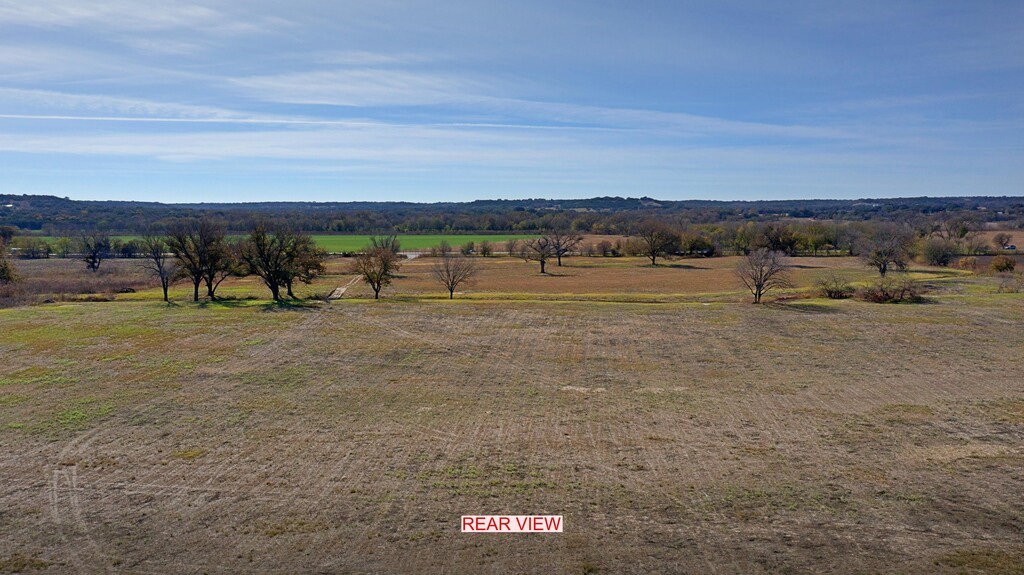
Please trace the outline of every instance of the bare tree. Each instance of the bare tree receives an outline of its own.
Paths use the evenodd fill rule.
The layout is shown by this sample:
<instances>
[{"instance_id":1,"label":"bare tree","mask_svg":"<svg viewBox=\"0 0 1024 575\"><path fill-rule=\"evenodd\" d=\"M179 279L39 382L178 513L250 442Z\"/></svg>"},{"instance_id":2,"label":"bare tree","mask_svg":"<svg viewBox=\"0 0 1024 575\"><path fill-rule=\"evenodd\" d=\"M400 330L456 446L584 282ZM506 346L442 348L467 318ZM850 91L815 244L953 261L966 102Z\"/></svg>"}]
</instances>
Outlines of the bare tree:
<instances>
[{"instance_id":1,"label":"bare tree","mask_svg":"<svg viewBox=\"0 0 1024 575\"><path fill-rule=\"evenodd\" d=\"M786 257L783 253L761 248L743 257L736 268L736 274L754 297L754 304L760 303L762 296L772 289L790 287L786 261Z\"/></svg>"},{"instance_id":2,"label":"bare tree","mask_svg":"<svg viewBox=\"0 0 1024 575\"><path fill-rule=\"evenodd\" d=\"M964 243L978 234L979 226L978 222L970 217L958 216L954 216L945 219L938 222L935 228L937 235L943 239L960 244Z\"/></svg>"},{"instance_id":3,"label":"bare tree","mask_svg":"<svg viewBox=\"0 0 1024 575\"><path fill-rule=\"evenodd\" d=\"M372 248L377 249L384 249L390 251L397 256L400 251L400 243L397 236L393 234L389 235L384 235L374 236L370 238Z\"/></svg>"},{"instance_id":4,"label":"bare tree","mask_svg":"<svg viewBox=\"0 0 1024 575\"><path fill-rule=\"evenodd\" d=\"M664 224L654 221L648 221L641 225L638 235L642 254L651 260L652 266L657 266L656 261L658 257L664 255L676 245L679 241L679 236L670 231Z\"/></svg>"},{"instance_id":5,"label":"bare tree","mask_svg":"<svg viewBox=\"0 0 1024 575\"><path fill-rule=\"evenodd\" d=\"M250 273L260 277L271 292L274 301L281 301L280 291L286 281L288 262L288 250L291 239L289 232L281 230L274 233L269 233L265 225L259 224L252 230L247 238L241 242L239 251L242 262Z\"/></svg>"},{"instance_id":6,"label":"bare tree","mask_svg":"<svg viewBox=\"0 0 1024 575\"><path fill-rule=\"evenodd\" d=\"M82 257L87 265L87 269L97 272L103 260L110 256L111 242L109 236L103 233L92 233L84 235L81 239Z\"/></svg>"},{"instance_id":7,"label":"bare tree","mask_svg":"<svg viewBox=\"0 0 1024 575\"><path fill-rule=\"evenodd\" d=\"M861 240L859 250L866 265L877 269L881 277L885 277L890 265L904 271L908 265L911 257L913 237L907 230L894 224L877 226L872 232Z\"/></svg>"},{"instance_id":8,"label":"bare tree","mask_svg":"<svg viewBox=\"0 0 1024 575\"><path fill-rule=\"evenodd\" d=\"M579 245L583 240L583 236L576 233L557 230L551 230L544 234L552 248L553 253L559 267L562 265L562 257L576 250Z\"/></svg>"},{"instance_id":9,"label":"bare tree","mask_svg":"<svg viewBox=\"0 0 1024 575\"><path fill-rule=\"evenodd\" d=\"M177 223L168 229L166 243L168 248L177 261L178 277L190 279L194 289L192 301L199 302L199 288L202 282L206 265L206 249L202 244L198 222Z\"/></svg>"},{"instance_id":10,"label":"bare tree","mask_svg":"<svg viewBox=\"0 0 1024 575\"><path fill-rule=\"evenodd\" d=\"M169 255L167 245L163 238L150 235L145 235L140 242L145 260L141 266L160 281L163 293L163 301L169 302L168 292L170 285L177 276L177 264L172 255Z\"/></svg>"},{"instance_id":11,"label":"bare tree","mask_svg":"<svg viewBox=\"0 0 1024 575\"><path fill-rule=\"evenodd\" d=\"M199 285L206 283L208 297L216 299L215 291L223 280L232 275L239 275L242 271L237 256L237 249L227 240L224 228L208 220L199 220L175 224L168 230L167 245L179 264L179 276L190 279L194 288L193 301L199 301Z\"/></svg>"},{"instance_id":12,"label":"bare tree","mask_svg":"<svg viewBox=\"0 0 1024 575\"><path fill-rule=\"evenodd\" d=\"M318 277L326 272L325 262L327 255L326 250L317 246L311 237L303 233L294 233L288 252L286 280L285 284L288 296L293 299L297 299L293 292L293 286L296 281L309 285Z\"/></svg>"},{"instance_id":13,"label":"bare tree","mask_svg":"<svg viewBox=\"0 0 1024 575\"><path fill-rule=\"evenodd\" d=\"M240 258L247 271L261 278L271 292L274 301L280 301L282 288L286 289L288 297L298 299L293 292L293 283L298 280L308 284L316 277L324 272L325 251L317 246L308 235L294 232L284 228L269 231L266 225L259 223L239 245Z\"/></svg>"},{"instance_id":14,"label":"bare tree","mask_svg":"<svg viewBox=\"0 0 1024 575\"><path fill-rule=\"evenodd\" d=\"M204 273L203 279L207 289L207 295L212 300L216 300L216 290L223 281L229 277L244 275L244 269L241 264L238 255L238 246L227 238L225 228L218 226L213 226L210 234L206 239L207 264Z\"/></svg>"},{"instance_id":15,"label":"bare tree","mask_svg":"<svg viewBox=\"0 0 1024 575\"><path fill-rule=\"evenodd\" d=\"M379 299L379 295L382 288L390 284L400 266L399 256L392 249L378 245L372 245L354 258L350 266L350 271L360 276L374 291L375 299Z\"/></svg>"},{"instance_id":16,"label":"bare tree","mask_svg":"<svg viewBox=\"0 0 1024 575\"><path fill-rule=\"evenodd\" d=\"M536 261L540 263L540 273L545 274L546 262L553 257L555 257L555 249L550 240L547 236L545 236L524 241L524 247L522 254L526 261Z\"/></svg>"},{"instance_id":17,"label":"bare tree","mask_svg":"<svg viewBox=\"0 0 1024 575\"><path fill-rule=\"evenodd\" d=\"M469 281L478 271L477 261L468 257L457 257L450 255L445 255L434 263L432 270L432 276L449 291L450 299L453 299L454 292L460 284Z\"/></svg>"},{"instance_id":18,"label":"bare tree","mask_svg":"<svg viewBox=\"0 0 1024 575\"><path fill-rule=\"evenodd\" d=\"M505 243L505 247L508 253L508 255L513 257L518 256L519 248L520 241L516 238L512 238Z\"/></svg>"},{"instance_id":19,"label":"bare tree","mask_svg":"<svg viewBox=\"0 0 1024 575\"><path fill-rule=\"evenodd\" d=\"M1010 233L1000 232L994 235L992 239L993 245L998 249L1002 250L1006 250L1009 245L1012 245L1013 237Z\"/></svg>"}]
</instances>

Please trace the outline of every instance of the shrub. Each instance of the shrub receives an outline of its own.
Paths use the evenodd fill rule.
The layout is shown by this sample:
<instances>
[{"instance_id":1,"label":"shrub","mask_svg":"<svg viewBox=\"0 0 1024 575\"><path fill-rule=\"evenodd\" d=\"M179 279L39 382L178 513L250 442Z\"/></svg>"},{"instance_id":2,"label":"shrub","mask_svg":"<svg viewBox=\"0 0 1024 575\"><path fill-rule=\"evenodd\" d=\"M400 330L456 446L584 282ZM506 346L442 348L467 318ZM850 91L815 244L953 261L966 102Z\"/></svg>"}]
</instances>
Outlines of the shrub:
<instances>
[{"instance_id":1,"label":"shrub","mask_svg":"<svg viewBox=\"0 0 1024 575\"><path fill-rule=\"evenodd\" d=\"M617 251L633 257L644 255L644 252L642 244L634 239L628 239L618 243L622 246Z\"/></svg>"},{"instance_id":2,"label":"shrub","mask_svg":"<svg viewBox=\"0 0 1024 575\"><path fill-rule=\"evenodd\" d=\"M490 257L493 253L493 248L490 242L485 240L480 243L479 247L480 255L484 257Z\"/></svg>"},{"instance_id":3,"label":"shrub","mask_svg":"<svg viewBox=\"0 0 1024 575\"><path fill-rule=\"evenodd\" d=\"M822 294L829 299L843 299L851 297L854 291L851 285L834 272L817 282Z\"/></svg>"},{"instance_id":4,"label":"shrub","mask_svg":"<svg viewBox=\"0 0 1024 575\"><path fill-rule=\"evenodd\" d=\"M1010 272L1014 271L1016 263L1014 259L1008 256L1001 255L994 258L991 263L991 269L995 272L999 273L1004 272Z\"/></svg>"},{"instance_id":5,"label":"shrub","mask_svg":"<svg viewBox=\"0 0 1024 575\"><path fill-rule=\"evenodd\" d=\"M945 267L950 264L955 254L955 245L951 242L938 238L933 238L926 240L922 248L922 257L928 265Z\"/></svg>"},{"instance_id":6,"label":"shrub","mask_svg":"<svg viewBox=\"0 0 1024 575\"><path fill-rule=\"evenodd\" d=\"M977 258L972 256L960 258L956 264L956 267L960 269L975 272L977 271Z\"/></svg>"},{"instance_id":7,"label":"shrub","mask_svg":"<svg viewBox=\"0 0 1024 575\"><path fill-rule=\"evenodd\" d=\"M866 301L876 303L898 303L902 302L917 303L923 301L923 291L920 285L908 278L883 278L860 291L860 297Z\"/></svg>"},{"instance_id":8,"label":"shrub","mask_svg":"<svg viewBox=\"0 0 1024 575\"><path fill-rule=\"evenodd\" d=\"M0 254L0 285L16 283L20 278L12 262L11 262L2 254Z\"/></svg>"},{"instance_id":9,"label":"shrub","mask_svg":"<svg viewBox=\"0 0 1024 575\"><path fill-rule=\"evenodd\" d=\"M997 290L1000 293L1021 293L1024 289L1024 274L1018 273L1004 272L997 275L1000 281Z\"/></svg>"}]
</instances>

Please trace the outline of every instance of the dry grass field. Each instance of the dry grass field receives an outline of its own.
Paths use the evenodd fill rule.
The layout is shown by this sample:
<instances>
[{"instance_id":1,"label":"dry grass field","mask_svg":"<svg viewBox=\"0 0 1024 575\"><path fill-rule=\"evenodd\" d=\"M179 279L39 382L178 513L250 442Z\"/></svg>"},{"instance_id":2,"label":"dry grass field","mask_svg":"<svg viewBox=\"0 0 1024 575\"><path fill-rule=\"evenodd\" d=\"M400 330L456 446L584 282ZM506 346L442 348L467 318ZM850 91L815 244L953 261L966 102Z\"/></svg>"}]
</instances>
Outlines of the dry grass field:
<instances>
[{"instance_id":1,"label":"dry grass field","mask_svg":"<svg viewBox=\"0 0 1024 575\"><path fill-rule=\"evenodd\" d=\"M451 303L427 277L431 260L410 260L382 302L366 301L366 288L356 283L342 300L278 306L246 297L268 297L252 279L226 283L224 302L161 304L152 290L120 295L112 302L77 301L0 309L0 572L63 573L964 573L1021 574L1024 564L1024 294L995 294L993 279L923 268L913 272L934 288L926 305L884 305L810 298L806 287L832 266L856 281L870 276L856 261L837 258L797 260L795 299L753 307L740 292L728 259L679 260L651 269L638 260L573 259L550 277L537 277L535 265L498 257ZM459 534L460 514L563 514L562 534ZM301 294L322 294L348 282L343 261L334 260L331 274Z\"/></svg>"}]
</instances>

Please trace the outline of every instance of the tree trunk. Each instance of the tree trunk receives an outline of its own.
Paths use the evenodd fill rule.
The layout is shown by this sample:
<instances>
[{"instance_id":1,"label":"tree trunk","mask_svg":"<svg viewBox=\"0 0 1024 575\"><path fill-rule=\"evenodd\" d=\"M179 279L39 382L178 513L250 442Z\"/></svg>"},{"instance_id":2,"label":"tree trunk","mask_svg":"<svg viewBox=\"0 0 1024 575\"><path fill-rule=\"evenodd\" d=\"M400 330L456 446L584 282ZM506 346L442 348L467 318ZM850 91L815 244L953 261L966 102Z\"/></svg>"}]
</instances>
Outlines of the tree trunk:
<instances>
[{"instance_id":1,"label":"tree trunk","mask_svg":"<svg viewBox=\"0 0 1024 575\"><path fill-rule=\"evenodd\" d=\"M561 267L562 263L561 262L561 254L558 254L556 257L558 267Z\"/></svg>"},{"instance_id":2,"label":"tree trunk","mask_svg":"<svg viewBox=\"0 0 1024 575\"><path fill-rule=\"evenodd\" d=\"M198 303L199 299L199 292L200 282L194 282L194 297L193 301Z\"/></svg>"},{"instance_id":3,"label":"tree trunk","mask_svg":"<svg viewBox=\"0 0 1024 575\"><path fill-rule=\"evenodd\" d=\"M545 266L546 262L544 260L540 260L541 274L544 274L545 272Z\"/></svg>"},{"instance_id":4,"label":"tree trunk","mask_svg":"<svg viewBox=\"0 0 1024 575\"><path fill-rule=\"evenodd\" d=\"M650 256L650 257L652 264L652 266L656 266L656 254L654 254Z\"/></svg>"},{"instance_id":5,"label":"tree trunk","mask_svg":"<svg viewBox=\"0 0 1024 575\"><path fill-rule=\"evenodd\" d=\"M270 288L272 292L272 296L274 301L280 301L280 289L278 285L271 283Z\"/></svg>"},{"instance_id":6,"label":"tree trunk","mask_svg":"<svg viewBox=\"0 0 1024 575\"><path fill-rule=\"evenodd\" d=\"M375 299L379 299L379 294L380 288L374 288L375 298Z\"/></svg>"},{"instance_id":7,"label":"tree trunk","mask_svg":"<svg viewBox=\"0 0 1024 575\"><path fill-rule=\"evenodd\" d=\"M454 299L453 298L453 296L454 288L453 288L449 290L450 292L450 300Z\"/></svg>"},{"instance_id":8,"label":"tree trunk","mask_svg":"<svg viewBox=\"0 0 1024 575\"><path fill-rule=\"evenodd\" d=\"M164 301L169 303L168 292L169 285L169 281L165 278L166 279L162 279L163 299Z\"/></svg>"}]
</instances>

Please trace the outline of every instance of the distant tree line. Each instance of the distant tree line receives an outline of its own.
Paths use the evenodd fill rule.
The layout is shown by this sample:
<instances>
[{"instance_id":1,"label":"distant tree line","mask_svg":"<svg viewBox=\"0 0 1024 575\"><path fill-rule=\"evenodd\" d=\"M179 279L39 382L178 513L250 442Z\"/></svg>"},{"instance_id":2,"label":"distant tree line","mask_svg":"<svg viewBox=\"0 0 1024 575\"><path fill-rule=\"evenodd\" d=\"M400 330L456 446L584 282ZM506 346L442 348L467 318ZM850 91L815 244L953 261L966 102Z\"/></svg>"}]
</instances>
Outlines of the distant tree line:
<instances>
[{"instance_id":1,"label":"distant tree line","mask_svg":"<svg viewBox=\"0 0 1024 575\"><path fill-rule=\"evenodd\" d=\"M626 198L610 197L575 200L484 200L471 202L429 204L373 202L323 203L283 202L232 204L161 204L157 203L76 201L58 197L0 195L0 225L12 226L24 232L53 236L69 235L83 229L118 234L142 234L155 227L170 227L181 221L204 219L218 223L233 234L245 233L261 223L304 232L369 234L528 232L552 229L589 234L627 235L635 233L642 222L652 218L663 220L675 227L786 220L915 222L960 216L984 222L1000 222L1002 227L1014 229L1024 227L1024 197L905 198L865 200L799 200L744 202L730 201L664 201L651 198Z\"/></svg>"}]
</instances>

